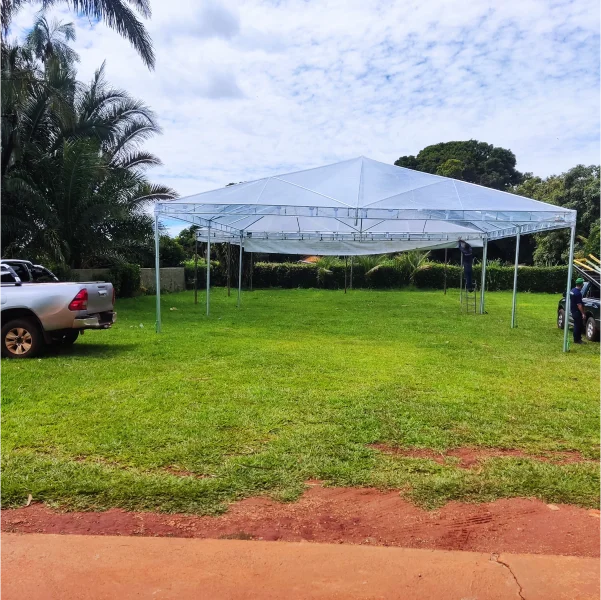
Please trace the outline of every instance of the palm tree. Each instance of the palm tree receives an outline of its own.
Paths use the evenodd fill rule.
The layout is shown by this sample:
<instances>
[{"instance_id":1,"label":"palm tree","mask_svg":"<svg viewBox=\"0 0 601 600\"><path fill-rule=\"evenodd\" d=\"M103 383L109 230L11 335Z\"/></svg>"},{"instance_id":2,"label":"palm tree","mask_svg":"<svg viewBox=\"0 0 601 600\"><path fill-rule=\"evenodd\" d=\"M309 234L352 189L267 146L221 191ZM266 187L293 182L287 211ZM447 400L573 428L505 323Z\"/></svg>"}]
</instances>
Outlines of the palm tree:
<instances>
[{"instance_id":1,"label":"palm tree","mask_svg":"<svg viewBox=\"0 0 601 600\"><path fill-rule=\"evenodd\" d=\"M2 28L5 34L9 31L12 17L24 4L41 3L43 10L60 2L70 6L74 12L84 15L94 20L101 20L128 40L139 53L144 63L150 68L154 68L155 58L151 40L143 24L136 16L136 12L144 18L149 18L151 14L149 0L3 0L1 7ZM133 6L133 11L129 5Z\"/></svg>"},{"instance_id":2,"label":"palm tree","mask_svg":"<svg viewBox=\"0 0 601 600\"><path fill-rule=\"evenodd\" d=\"M25 44L36 58L45 64L51 59L54 58L67 66L79 61L79 57L75 51L69 46L67 42L76 40L75 29L72 23L60 23L56 21L49 23L42 12L37 17L33 27L26 38Z\"/></svg>"},{"instance_id":3,"label":"palm tree","mask_svg":"<svg viewBox=\"0 0 601 600\"><path fill-rule=\"evenodd\" d=\"M74 267L93 266L95 262L134 260L146 253L152 239L152 222L145 208L151 201L175 197L175 192L167 187L151 184L144 173L148 167L161 164L158 158L139 148L147 138L160 132L155 116L147 106L106 82L103 64L88 85L79 84L65 54L47 56L43 69L39 68L34 58L36 45L32 45L3 54L3 112L5 91L12 103L8 108L15 117L11 122L3 115L2 161L3 165L2 242L4 254L22 254ZM22 73L33 73L22 87L18 85Z\"/></svg>"}]
</instances>

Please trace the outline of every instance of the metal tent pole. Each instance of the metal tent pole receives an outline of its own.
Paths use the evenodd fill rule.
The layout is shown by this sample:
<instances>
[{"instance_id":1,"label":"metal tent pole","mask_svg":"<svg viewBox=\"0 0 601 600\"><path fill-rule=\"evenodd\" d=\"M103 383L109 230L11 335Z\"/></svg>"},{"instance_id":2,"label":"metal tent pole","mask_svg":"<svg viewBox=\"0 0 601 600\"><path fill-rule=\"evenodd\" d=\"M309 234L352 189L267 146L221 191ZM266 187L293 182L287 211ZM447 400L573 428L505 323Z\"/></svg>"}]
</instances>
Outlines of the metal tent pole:
<instances>
[{"instance_id":1,"label":"metal tent pole","mask_svg":"<svg viewBox=\"0 0 601 600\"><path fill-rule=\"evenodd\" d=\"M347 291L347 272L348 262L348 258L349 257L345 256L345 262L344 281L344 292L346 295Z\"/></svg>"},{"instance_id":2,"label":"metal tent pole","mask_svg":"<svg viewBox=\"0 0 601 600\"><path fill-rule=\"evenodd\" d=\"M241 234L240 239L239 264L238 290L237 307L240 308L241 300L242 276L243 252L243 239Z\"/></svg>"},{"instance_id":3,"label":"metal tent pole","mask_svg":"<svg viewBox=\"0 0 601 600\"><path fill-rule=\"evenodd\" d=\"M574 251L576 230L576 226L574 223L571 228L570 245L569 255L568 272L566 288L565 310L564 317L564 323L563 352L567 352L569 348L568 347L570 304L570 295L572 279L573 269Z\"/></svg>"},{"instance_id":4,"label":"metal tent pole","mask_svg":"<svg viewBox=\"0 0 601 600\"><path fill-rule=\"evenodd\" d=\"M449 249L445 248L445 253L444 274L444 295L446 295L447 291L447 270L448 254L448 250Z\"/></svg>"},{"instance_id":5,"label":"metal tent pole","mask_svg":"<svg viewBox=\"0 0 601 600\"><path fill-rule=\"evenodd\" d=\"M250 254L250 271L249 282L249 286L251 293L253 290L253 278L254 256L252 252Z\"/></svg>"},{"instance_id":6,"label":"metal tent pole","mask_svg":"<svg viewBox=\"0 0 601 600\"><path fill-rule=\"evenodd\" d=\"M155 274L156 296L156 324L155 322L156 333L161 333L161 315L160 292L160 251L159 224L158 213L155 212L155 221L154 225L155 229Z\"/></svg>"},{"instance_id":7,"label":"metal tent pole","mask_svg":"<svg viewBox=\"0 0 601 600\"><path fill-rule=\"evenodd\" d=\"M211 241L210 243L211 227L209 222L208 229L207 248L206 259L207 263L206 276L206 313L208 317L210 310L210 277L211 267L210 263L211 257Z\"/></svg>"},{"instance_id":8,"label":"metal tent pole","mask_svg":"<svg viewBox=\"0 0 601 600\"><path fill-rule=\"evenodd\" d=\"M355 257L351 256L350 271L350 289L353 289L353 268L354 258Z\"/></svg>"},{"instance_id":9,"label":"metal tent pole","mask_svg":"<svg viewBox=\"0 0 601 600\"><path fill-rule=\"evenodd\" d=\"M488 240L484 238L483 250L483 254L481 271L481 279L480 302L480 314L484 314L485 310L485 295L486 277L487 255L487 248Z\"/></svg>"},{"instance_id":10,"label":"metal tent pole","mask_svg":"<svg viewBox=\"0 0 601 600\"><path fill-rule=\"evenodd\" d=\"M195 251L194 274L194 304L196 305L198 302L197 294L198 296L198 232L195 232L196 237L195 246Z\"/></svg>"},{"instance_id":11,"label":"metal tent pole","mask_svg":"<svg viewBox=\"0 0 601 600\"><path fill-rule=\"evenodd\" d=\"M460 262L460 303L462 307L463 297L463 253L461 253Z\"/></svg>"},{"instance_id":12,"label":"metal tent pole","mask_svg":"<svg viewBox=\"0 0 601 600\"><path fill-rule=\"evenodd\" d=\"M231 293L231 243L228 242L227 247L227 296L230 297Z\"/></svg>"},{"instance_id":13,"label":"metal tent pole","mask_svg":"<svg viewBox=\"0 0 601 600\"><path fill-rule=\"evenodd\" d=\"M511 329L516 327L516 314L517 292L518 268L519 251L520 243L520 233L522 229L518 228L516 239L515 263L514 270L513 294L512 301Z\"/></svg>"}]
</instances>

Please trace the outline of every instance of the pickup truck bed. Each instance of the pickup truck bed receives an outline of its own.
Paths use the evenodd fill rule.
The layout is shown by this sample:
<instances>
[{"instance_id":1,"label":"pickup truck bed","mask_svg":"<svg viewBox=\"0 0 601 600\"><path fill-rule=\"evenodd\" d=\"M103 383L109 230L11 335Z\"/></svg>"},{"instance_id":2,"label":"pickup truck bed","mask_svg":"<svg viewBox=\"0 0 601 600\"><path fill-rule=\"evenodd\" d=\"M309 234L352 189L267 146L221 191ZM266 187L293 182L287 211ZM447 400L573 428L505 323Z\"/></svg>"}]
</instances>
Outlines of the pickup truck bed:
<instances>
[{"instance_id":1,"label":"pickup truck bed","mask_svg":"<svg viewBox=\"0 0 601 600\"><path fill-rule=\"evenodd\" d=\"M105 329L110 327L115 320L113 287L111 283L99 282L51 282L47 283L2 283L0 296L2 325L1 344L2 356L17 358L31 357L40 353L46 345L66 345L74 343L81 332L86 329Z\"/></svg>"}]
</instances>

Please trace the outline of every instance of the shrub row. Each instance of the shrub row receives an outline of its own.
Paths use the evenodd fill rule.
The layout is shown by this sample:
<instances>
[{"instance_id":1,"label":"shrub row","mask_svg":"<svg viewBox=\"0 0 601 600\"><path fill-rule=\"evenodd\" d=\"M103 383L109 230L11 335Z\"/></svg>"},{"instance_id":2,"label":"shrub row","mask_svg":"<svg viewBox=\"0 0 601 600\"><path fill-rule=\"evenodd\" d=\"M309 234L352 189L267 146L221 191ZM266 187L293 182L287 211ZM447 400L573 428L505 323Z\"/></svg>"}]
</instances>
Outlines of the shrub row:
<instances>
[{"instance_id":1,"label":"shrub row","mask_svg":"<svg viewBox=\"0 0 601 600\"><path fill-rule=\"evenodd\" d=\"M140 266L136 264L128 263L113 266L109 271L109 275L108 279L113 285L116 296L121 298L132 297L140 291L141 283L141 279Z\"/></svg>"},{"instance_id":2,"label":"shrub row","mask_svg":"<svg viewBox=\"0 0 601 600\"><path fill-rule=\"evenodd\" d=\"M344 285L351 286L351 269L343 264L334 264L325 269L314 264L296 263L277 263L259 262L254 264L252 276L252 288L309 288L342 289ZM560 293L566 288L567 266L549 267L524 266L518 269L518 291ZM381 265L367 272L363 265L353 265L352 287L377 289L400 288L411 284L409 273L390 265ZM446 283L447 287L458 287L462 267L431 262L421 266L414 274L413 282L417 288L442 289ZM108 278L104 275L97 278L110 281L114 285L117 297L132 297L140 290L140 266L133 264L123 264L110 269ZM514 267L491 264L487 269L487 289L491 291L510 290L513 286ZM211 261L211 283L218 286L226 285L226 272L218 261ZM186 261L184 268L187 289L194 289L194 266L192 261ZM206 264L203 260L198 262L198 286L201 290L206 284ZM481 265L474 265L474 279L479 285L481 276ZM237 286L237 274L232 273L232 286Z\"/></svg>"},{"instance_id":3,"label":"shrub row","mask_svg":"<svg viewBox=\"0 0 601 600\"><path fill-rule=\"evenodd\" d=\"M273 263L259 262L254 265L252 279L254 288L310 288L343 289L345 281L345 266L335 265L323 270L318 265L299 263ZM522 266L518 272L518 289L522 291L558 293L565 289L567 273L567 267L542 267ZM381 265L367 273L361 265L354 265L352 287L380 289L404 287L411 284L409 275L392 266ZM426 263L414 273L414 284L420 288L443 289L446 269L447 287L459 287L461 267L436 263ZM493 291L513 289L514 268L510 266L500 266L492 264L487 267L487 289ZM217 263L212 272L212 280L217 285L225 285L225 275ZM481 267L477 264L474 268L474 279L479 285L481 276ZM204 285L205 270L203 265L202 271L199 266L199 285ZM349 266L346 270L347 284L350 288L350 275L351 271Z\"/></svg>"},{"instance_id":4,"label":"shrub row","mask_svg":"<svg viewBox=\"0 0 601 600\"><path fill-rule=\"evenodd\" d=\"M567 266L542 267L523 266L518 268L518 291L524 291L554 293L562 292L566 288ZM492 291L509 290L513 288L514 268L510 266L489 265L486 270L487 278L487 289ZM445 268L443 264L433 263L428 263L417 272L415 278L416 287L424 288L441 289L444 285L444 276ZM458 287L461 273L461 267L454 265L447 265L447 287ZM481 278L481 265L475 265L473 269L474 279L479 285Z\"/></svg>"}]
</instances>

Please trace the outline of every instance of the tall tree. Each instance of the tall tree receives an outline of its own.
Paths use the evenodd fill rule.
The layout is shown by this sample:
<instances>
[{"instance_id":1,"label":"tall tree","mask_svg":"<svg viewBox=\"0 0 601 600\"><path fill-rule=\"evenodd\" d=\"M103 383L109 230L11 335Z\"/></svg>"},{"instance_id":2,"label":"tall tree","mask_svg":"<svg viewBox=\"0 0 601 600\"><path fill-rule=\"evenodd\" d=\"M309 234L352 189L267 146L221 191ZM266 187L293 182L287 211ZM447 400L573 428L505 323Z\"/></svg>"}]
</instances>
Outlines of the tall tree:
<instances>
[{"instance_id":1,"label":"tall tree","mask_svg":"<svg viewBox=\"0 0 601 600\"><path fill-rule=\"evenodd\" d=\"M168 188L149 183L144 169L161 163L158 159L140 148L145 139L160 132L152 111L122 90L114 89L105 81L103 65L87 86L77 82L69 53L45 52L36 60L37 39L30 36L28 46L10 47L2 56L2 190L2 252L8 255L21 254L75 267L125 260L134 260L146 252L152 240L152 222L144 207L152 201L174 197L175 193ZM61 36L70 29L60 26ZM43 40L39 48L48 48Z\"/></svg>"},{"instance_id":2,"label":"tall tree","mask_svg":"<svg viewBox=\"0 0 601 600\"><path fill-rule=\"evenodd\" d=\"M577 252L599 253L600 167L594 165L588 166L578 165L560 175L553 175L543 179L539 177L529 177L521 184L512 188L514 193L577 211ZM568 259L569 243L569 233L566 229L536 235L536 247L533 257L535 264L546 265L565 263Z\"/></svg>"},{"instance_id":3,"label":"tall tree","mask_svg":"<svg viewBox=\"0 0 601 600\"><path fill-rule=\"evenodd\" d=\"M523 176L516 168L516 157L510 150L475 140L438 143L422 149L416 156L401 156L394 165L454 178L501 190L505 190L521 182Z\"/></svg>"}]
</instances>

